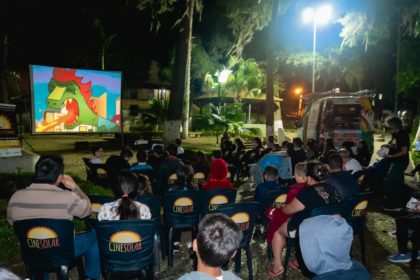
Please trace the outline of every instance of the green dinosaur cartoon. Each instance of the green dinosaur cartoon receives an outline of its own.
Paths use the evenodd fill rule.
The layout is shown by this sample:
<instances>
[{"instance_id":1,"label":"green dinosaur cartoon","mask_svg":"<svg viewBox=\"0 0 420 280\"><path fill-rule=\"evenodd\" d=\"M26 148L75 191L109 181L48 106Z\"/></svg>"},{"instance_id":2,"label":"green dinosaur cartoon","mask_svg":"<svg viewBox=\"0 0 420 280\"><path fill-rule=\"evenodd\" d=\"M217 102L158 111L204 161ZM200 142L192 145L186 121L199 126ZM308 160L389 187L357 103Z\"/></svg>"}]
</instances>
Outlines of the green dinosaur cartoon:
<instances>
[{"instance_id":1,"label":"green dinosaur cartoon","mask_svg":"<svg viewBox=\"0 0 420 280\"><path fill-rule=\"evenodd\" d=\"M76 70L72 69L68 71L62 68L54 68L53 75L48 85L49 95L46 100L47 106L50 109L62 112L62 116L58 118L58 123L64 123L64 128L67 130L71 130L80 125L85 125L96 126L96 131L109 132L119 132L120 128L114 123L109 120L100 117L94 112L96 111L94 101L90 98L92 91L89 91L90 86L90 82L86 84L81 84L81 77L75 77L74 74ZM60 75L70 81L60 81L54 77L60 77ZM73 77L74 80L69 80L69 77Z\"/></svg>"}]
</instances>

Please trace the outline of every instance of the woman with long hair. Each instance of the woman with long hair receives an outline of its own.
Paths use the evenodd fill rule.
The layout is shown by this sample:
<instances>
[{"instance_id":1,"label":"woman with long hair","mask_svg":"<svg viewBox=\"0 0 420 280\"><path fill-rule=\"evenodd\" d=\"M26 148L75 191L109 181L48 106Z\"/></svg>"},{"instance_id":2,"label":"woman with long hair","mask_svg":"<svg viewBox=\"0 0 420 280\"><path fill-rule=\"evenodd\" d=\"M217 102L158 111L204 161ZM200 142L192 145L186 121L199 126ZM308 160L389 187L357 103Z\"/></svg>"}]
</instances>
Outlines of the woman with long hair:
<instances>
[{"instance_id":1,"label":"woman with long hair","mask_svg":"<svg viewBox=\"0 0 420 280\"><path fill-rule=\"evenodd\" d=\"M139 195L153 195L153 191L151 185L151 184L148 178L143 175L139 174L137 174L137 175L139 182L139 186L138 191L139 189Z\"/></svg>"},{"instance_id":2,"label":"woman with long hair","mask_svg":"<svg viewBox=\"0 0 420 280\"><path fill-rule=\"evenodd\" d=\"M369 150L367 143L365 140L360 140L358 144L357 150L356 152L355 159L360 163L362 167L367 167L369 166L372 155Z\"/></svg>"},{"instance_id":3,"label":"woman with long hair","mask_svg":"<svg viewBox=\"0 0 420 280\"><path fill-rule=\"evenodd\" d=\"M97 217L99 221L104 220L126 220L149 219L151 218L151 214L148 207L136 201L136 199L139 193L139 181L137 175L127 170L122 170L119 174L117 178L117 187L113 188L114 196L118 198L116 201L108 203L103 204L100 209Z\"/></svg>"},{"instance_id":4,"label":"woman with long hair","mask_svg":"<svg viewBox=\"0 0 420 280\"><path fill-rule=\"evenodd\" d=\"M306 164L306 177L308 186L302 189L290 203L282 205L281 210L285 215L292 215L292 218L284 223L274 234L272 244L274 259L274 264L268 272L269 275L276 276L284 272L284 268L282 262L282 252L286 244L286 238L296 238L296 231L304 220L309 218L313 209L341 203L340 195L337 189L325 182L328 173L321 162L317 161L311 161ZM293 261L288 264L298 269L298 265L296 261Z\"/></svg>"},{"instance_id":5,"label":"woman with long hair","mask_svg":"<svg viewBox=\"0 0 420 280\"><path fill-rule=\"evenodd\" d=\"M178 168L176 173L177 177L177 178L174 184L169 190L170 191L183 190L197 190L198 188L196 184L193 181L194 170L193 170L192 166L188 165L183 165Z\"/></svg>"},{"instance_id":6,"label":"woman with long hair","mask_svg":"<svg viewBox=\"0 0 420 280\"><path fill-rule=\"evenodd\" d=\"M333 139L329 138L328 137L325 141L323 153L323 156L329 157L327 156L329 155L331 151L336 151L335 147L334 146Z\"/></svg>"},{"instance_id":7,"label":"woman with long hair","mask_svg":"<svg viewBox=\"0 0 420 280\"><path fill-rule=\"evenodd\" d=\"M352 149L353 145L354 147L354 142L350 141L346 141L342 142L342 143L340 147L345 149L350 153L350 157L353 158L354 158L354 153Z\"/></svg>"},{"instance_id":8,"label":"woman with long hair","mask_svg":"<svg viewBox=\"0 0 420 280\"><path fill-rule=\"evenodd\" d=\"M202 186L208 179L210 171L210 167L208 165L207 157L205 153L200 151L194 155L194 157L192 163L194 174L193 182L200 186Z\"/></svg>"}]
</instances>

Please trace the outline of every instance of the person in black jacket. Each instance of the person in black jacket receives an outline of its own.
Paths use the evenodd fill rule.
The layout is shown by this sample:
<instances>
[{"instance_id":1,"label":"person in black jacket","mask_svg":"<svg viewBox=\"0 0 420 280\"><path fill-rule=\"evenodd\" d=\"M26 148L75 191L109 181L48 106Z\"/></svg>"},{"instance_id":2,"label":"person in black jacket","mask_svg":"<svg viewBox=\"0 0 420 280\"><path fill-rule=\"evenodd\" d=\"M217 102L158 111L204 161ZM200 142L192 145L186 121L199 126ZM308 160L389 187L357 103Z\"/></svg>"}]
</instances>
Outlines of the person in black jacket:
<instances>
[{"instance_id":1,"label":"person in black jacket","mask_svg":"<svg viewBox=\"0 0 420 280\"><path fill-rule=\"evenodd\" d=\"M358 144L358 147L356 152L355 159L360 163L362 167L366 167L369 166L372 155L369 150L369 149L365 140L360 140Z\"/></svg>"}]
</instances>

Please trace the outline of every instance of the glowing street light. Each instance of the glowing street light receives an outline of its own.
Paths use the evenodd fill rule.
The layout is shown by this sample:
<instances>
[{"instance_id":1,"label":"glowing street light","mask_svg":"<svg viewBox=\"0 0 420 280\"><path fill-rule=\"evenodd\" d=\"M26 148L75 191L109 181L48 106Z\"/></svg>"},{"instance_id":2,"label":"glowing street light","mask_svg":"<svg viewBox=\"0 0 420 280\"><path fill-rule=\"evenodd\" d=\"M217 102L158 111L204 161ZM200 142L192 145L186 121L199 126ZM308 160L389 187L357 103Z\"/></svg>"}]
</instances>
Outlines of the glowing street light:
<instances>
[{"instance_id":1,"label":"glowing street light","mask_svg":"<svg viewBox=\"0 0 420 280\"><path fill-rule=\"evenodd\" d=\"M298 113L299 117L301 115L302 101L302 89L300 88L298 88L295 90L295 94L300 95L299 100L299 106Z\"/></svg>"},{"instance_id":2,"label":"glowing street light","mask_svg":"<svg viewBox=\"0 0 420 280\"><path fill-rule=\"evenodd\" d=\"M314 25L314 32L313 53L313 71L312 92L315 92L315 65L316 43L316 34L317 24L324 24L329 22L331 17L332 11L332 7L330 6L322 6L315 11L313 8L308 8L304 11L302 15L303 17L303 21L307 23L312 21Z\"/></svg>"}]
</instances>

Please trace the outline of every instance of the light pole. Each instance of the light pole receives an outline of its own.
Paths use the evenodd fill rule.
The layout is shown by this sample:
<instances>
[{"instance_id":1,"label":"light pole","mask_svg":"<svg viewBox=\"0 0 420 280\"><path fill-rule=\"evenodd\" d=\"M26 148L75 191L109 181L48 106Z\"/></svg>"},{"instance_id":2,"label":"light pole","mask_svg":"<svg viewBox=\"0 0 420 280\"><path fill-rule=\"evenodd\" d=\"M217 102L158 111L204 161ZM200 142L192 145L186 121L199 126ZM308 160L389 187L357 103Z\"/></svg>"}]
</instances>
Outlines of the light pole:
<instances>
[{"instance_id":1,"label":"light pole","mask_svg":"<svg viewBox=\"0 0 420 280\"><path fill-rule=\"evenodd\" d=\"M295 93L298 95L300 95L299 100L299 104L298 115L300 116L302 104L302 90L303 89L299 88L295 90Z\"/></svg>"},{"instance_id":2,"label":"light pole","mask_svg":"<svg viewBox=\"0 0 420 280\"><path fill-rule=\"evenodd\" d=\"M330 19L332 11L332 7L330 6L325 6L318 8L316 11L312 8L307 8L303 13L303 18L304 22L309 22L313 21L314 32L313 41L313 63L312 84L312 92L315 92L315 79L316 63L315 65L316 59L316 38L317 24L320 23L327 23Z\"/></svg>"}]
</instances>

